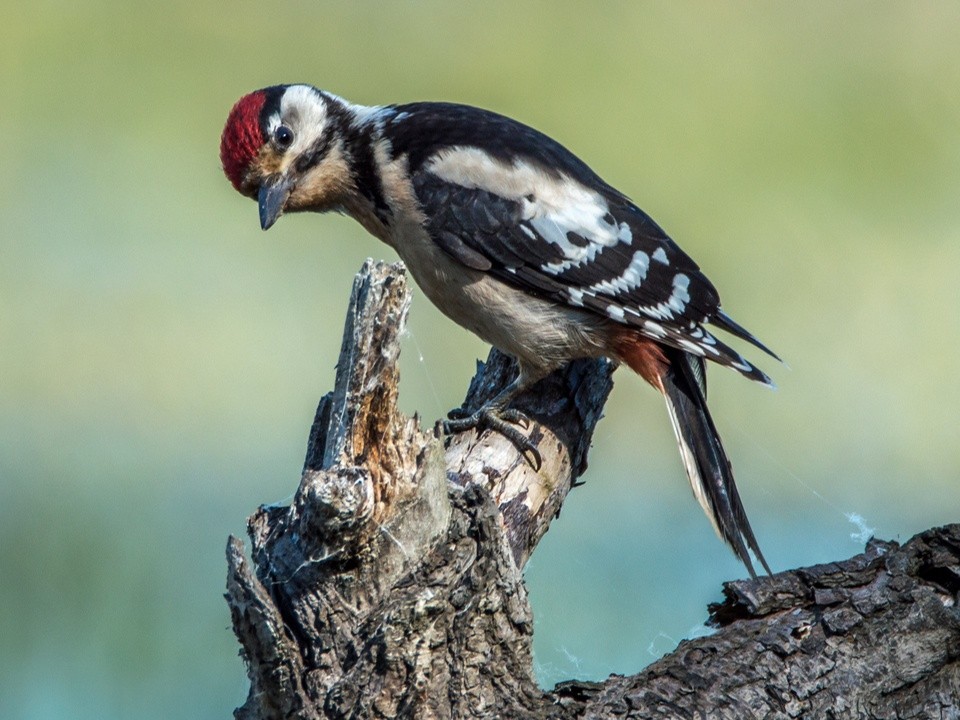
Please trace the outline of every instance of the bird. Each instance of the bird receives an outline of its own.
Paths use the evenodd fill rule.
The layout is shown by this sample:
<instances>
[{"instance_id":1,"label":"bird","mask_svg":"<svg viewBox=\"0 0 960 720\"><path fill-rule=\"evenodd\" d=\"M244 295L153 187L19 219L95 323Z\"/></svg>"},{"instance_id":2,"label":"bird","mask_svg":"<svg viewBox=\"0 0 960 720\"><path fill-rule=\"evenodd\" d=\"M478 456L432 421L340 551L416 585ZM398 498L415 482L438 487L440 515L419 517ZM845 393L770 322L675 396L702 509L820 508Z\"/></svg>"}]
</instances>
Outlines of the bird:
<instances>
[{"instance_id":1,"label":"bird","mask_svg":"<svg viewBox=\"0 0 960 720\"><path fill-rule=\"evenodd\" d=\"M221 135L220 158L224 173L236 190L258 202L260 226L267 231L283 213L309 211L346 213L397 253L424 294L447 317L518 361L517 379L475 412L452 411L443 428L450 434L472 428L493 428L539 459L536 449L521 431L529 419L508 405L517 395L573 359L606 357L633 370L663 395L692 492L719 536L756 579L751 553L770 574L736 487L733 470L707 406L706 360L731 368L752 381L773 387L772 379L711 331L713 327L747 342L779 361L779 357L721 309L718 292L698 266L653 219L556 140L505 115L462 104L429 101L366 107L306 83L271 86L245 94L232 107Z\"/></svg>"}]
</instances>

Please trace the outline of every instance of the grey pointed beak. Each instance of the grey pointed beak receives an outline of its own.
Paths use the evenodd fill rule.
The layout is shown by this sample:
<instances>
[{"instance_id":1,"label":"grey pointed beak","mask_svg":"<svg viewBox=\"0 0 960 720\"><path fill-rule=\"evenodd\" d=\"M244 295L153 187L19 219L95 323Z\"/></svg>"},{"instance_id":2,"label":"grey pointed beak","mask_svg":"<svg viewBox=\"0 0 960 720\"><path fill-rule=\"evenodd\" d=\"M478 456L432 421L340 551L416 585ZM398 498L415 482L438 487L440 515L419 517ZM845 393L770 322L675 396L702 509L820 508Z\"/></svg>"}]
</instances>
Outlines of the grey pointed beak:
<instances>
[{"instance_id":1,"label":"grey pointed beak","mask_svg":"<svg viewBox=\"0 0 960 720\"><path fill-rule=\"evenodd\" d=\"M286 178L281 176L274 179L270 178L261 185L258 196L260 222L263 230L269 229L283 213L284 207L292 189L292 183Z\"/></svg>"}]
</instances>

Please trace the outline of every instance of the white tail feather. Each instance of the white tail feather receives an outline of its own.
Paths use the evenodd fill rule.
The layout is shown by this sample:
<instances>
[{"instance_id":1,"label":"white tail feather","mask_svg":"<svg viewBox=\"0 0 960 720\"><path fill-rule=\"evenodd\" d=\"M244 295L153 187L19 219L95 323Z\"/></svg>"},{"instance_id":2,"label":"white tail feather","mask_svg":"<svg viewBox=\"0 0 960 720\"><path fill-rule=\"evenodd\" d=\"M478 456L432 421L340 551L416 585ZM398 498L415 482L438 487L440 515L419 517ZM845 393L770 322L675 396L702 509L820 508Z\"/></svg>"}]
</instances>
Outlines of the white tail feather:
<instances>
[{"instance_id":1,"label":"white tail feather","mask_svg":"<svg viewBox=\"0 0 960 720\"><path fill-rule=\"evenodd\" d=\"M664 396L668 412L677 442L684 467L694 495L710 522L719 539L724 539L715 514L710 502L692 450L683 435L676 409L669 395L665 393Z\"/></svg>"}]
</instances>

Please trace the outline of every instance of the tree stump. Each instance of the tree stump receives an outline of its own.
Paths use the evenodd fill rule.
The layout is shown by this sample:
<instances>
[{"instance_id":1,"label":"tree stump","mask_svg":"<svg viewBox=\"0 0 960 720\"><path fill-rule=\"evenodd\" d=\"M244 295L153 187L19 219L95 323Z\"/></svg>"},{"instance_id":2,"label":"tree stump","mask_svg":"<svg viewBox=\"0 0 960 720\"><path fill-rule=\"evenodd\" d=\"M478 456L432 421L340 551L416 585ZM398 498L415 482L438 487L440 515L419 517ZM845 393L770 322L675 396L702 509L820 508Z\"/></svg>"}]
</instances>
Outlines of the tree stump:
<instances>
[{"instance_id":1,"label":"tree stump","mask_svg":"<svg viewBox=\"0 0 960 720\"><path fill-rule=\"evenodd\" d=\"M843 561L725 585L725 602L710 608L716 634L681 643L675 651L632 677L613 676L601 683L570 681L546 692L537 686L532 667L532 615L521 572L576 479L584 472L590 439L612 385L613 365L605 360L576 361L538 384L513 404L537 422L529 429L541 450L542 466L535 469L503 436L474 430L444 440L438 427L426 428L397 410L399 342L410 300L403 266L366 262L353 286L334 389L319 402L298 490L290 507L261 507L249 520L251 563L239 538L229 538L227 600L251 681L248 701L234 712L237 719L314 718L960 718L960 524L930 530L902 545L871 540L864 553ZM474 409L515 377L515 363L494 350L471 384L464 407Z\"/></svg>"}]
</instances>

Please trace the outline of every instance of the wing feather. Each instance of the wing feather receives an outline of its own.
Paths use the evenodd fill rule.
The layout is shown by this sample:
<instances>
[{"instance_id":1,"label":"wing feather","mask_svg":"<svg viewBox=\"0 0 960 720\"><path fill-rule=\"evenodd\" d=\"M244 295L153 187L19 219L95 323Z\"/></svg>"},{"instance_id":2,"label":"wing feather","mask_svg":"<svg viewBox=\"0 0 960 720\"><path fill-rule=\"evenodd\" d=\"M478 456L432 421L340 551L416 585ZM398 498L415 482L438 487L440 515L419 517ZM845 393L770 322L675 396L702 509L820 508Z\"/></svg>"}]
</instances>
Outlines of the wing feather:
<instances>
[{"instance_id":1,"label":"wing feather","mask_svg":"<svg viewBox=\"0 0 960 720\"><path fill-rule=\"evenodd\" d=\"M767 349L720 310L718 292L693 260L640 208L602 182L593 189L570 177L550 173L531 160L499 161L470 148L448 148L424 162L412 177L415 194L426 217L428 234L450 255L471 268L486 271L509 284L541 296L588 310L635 328L652 339L733 368L753 380L772 385L770 379L735 350L717 339L703 325L710 322Z\"/></svg>"}]
</instances>

